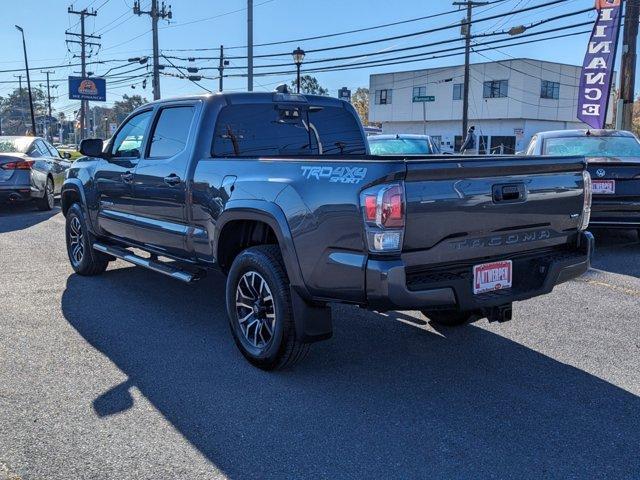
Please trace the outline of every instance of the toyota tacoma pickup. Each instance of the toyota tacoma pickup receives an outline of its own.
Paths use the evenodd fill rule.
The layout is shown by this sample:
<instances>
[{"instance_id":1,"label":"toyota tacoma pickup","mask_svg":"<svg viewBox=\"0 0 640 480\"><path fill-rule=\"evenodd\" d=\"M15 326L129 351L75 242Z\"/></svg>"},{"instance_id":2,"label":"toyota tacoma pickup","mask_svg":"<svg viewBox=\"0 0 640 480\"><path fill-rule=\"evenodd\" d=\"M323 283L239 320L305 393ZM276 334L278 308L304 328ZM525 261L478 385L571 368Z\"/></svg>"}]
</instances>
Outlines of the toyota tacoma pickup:
<instances>
[{"instance_id":1,"label":"toyota tacoma pickup","mask_svg":"<svg viewBox=\"0 0 640 480\"><path fill-rule=\"evenodd\" d=\"M273 93L227 93L157 101L140 107L127 118L104 148L101 139L86 139L80 147L84 156L69 169L62 191L62 209L66 218L66 244L72 268L80 275L100 275L116 257L188 283L215 269L226 273L226 303L232 335L242 354L255 366L268 370L290 366L305 356L312 343L332 337L331 302L341 302L375 310L419 310L433 322L454 326L476 318L503 321L511 319L511 303L551 292L555 285L583 274L589 267L594 237L585 229L589 222L591 196L590 177L581 157L371 156L358 115L349 103L328 97L292 94L280 87Z\"/></svg>"}]
</instances>

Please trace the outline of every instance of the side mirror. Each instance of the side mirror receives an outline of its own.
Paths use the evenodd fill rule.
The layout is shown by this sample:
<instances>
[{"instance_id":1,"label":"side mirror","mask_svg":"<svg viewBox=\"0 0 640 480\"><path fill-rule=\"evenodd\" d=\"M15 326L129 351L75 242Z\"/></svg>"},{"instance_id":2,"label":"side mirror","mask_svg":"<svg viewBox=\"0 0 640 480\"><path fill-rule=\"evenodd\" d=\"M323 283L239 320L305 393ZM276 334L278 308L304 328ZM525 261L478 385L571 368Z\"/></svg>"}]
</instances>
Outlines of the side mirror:
<instances>
[{"instance_id":1,"label":"side mirror","mask_svg":"<svg viewBox=\"0 0 640 480\"><path fill-rule=\"evenodd\" d=\"M79 150L81 154L89 157L104 158L108 158L108 154L103 152L103 139L85 139L81 141Z\"/></svg>"},{"instance_id":2,"label":"side mirror","mask_svg":"<svg viewBox=\"0 0 640 480\"><path fill-rule=\"evenodd\" d=\"M70 153L65 151L66 152L62 152L62 158L67 159L71 159L71 155Z\"/></svg>"}]
</instances>

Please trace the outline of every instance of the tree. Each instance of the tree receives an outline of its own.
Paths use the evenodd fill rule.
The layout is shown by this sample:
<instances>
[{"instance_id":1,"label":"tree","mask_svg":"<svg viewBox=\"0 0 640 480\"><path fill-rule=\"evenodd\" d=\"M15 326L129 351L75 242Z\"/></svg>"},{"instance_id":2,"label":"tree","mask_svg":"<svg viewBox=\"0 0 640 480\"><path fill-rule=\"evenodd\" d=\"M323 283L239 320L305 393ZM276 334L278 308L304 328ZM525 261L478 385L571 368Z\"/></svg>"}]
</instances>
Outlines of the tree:
<instances>
[{"instance_id":1,"label":"tree","mask_svg":"<svg viewBox=\"0 0 640 480\"><path fill-rule=\"evenodd\" d=\"M365 87L360 87L352 94L351 98L351 102L360 117L362 124L366 126L369 122L369 89Z\"/></svg>"},{"instance_id":2,"label":"tree","mask_svg":"<svg viewBox=\"0 0 640 480\"><path fill-rule=\"evenodd\" d=\"M110 121L120 124L132 111L148 102L148 100L139 95L133 95L129 96L125 94L120 101L115 102L111 110Z\"/></svg>"},{"instance_id":3,"label":"tree","mask_svg":"<svg viewBox=\"0 0 640 480\"><path fill-rule=\"evenodd\" d=\"M21 90L17 88L6 97L0 97L0 117L2 120L2 131L4 135L25 135L27 131L31 131L31 123L28 91L25 87ZM47 101L46 93L41 89L36 87L32 87L32 92L34 107L34 112L37 120L39 116L47 115Z\"/></svg>"},{"instance_id":4,"label":"tree","mask_svg":"<svg viewBox=\"0 0 640 480\"><path fill-rule=\"evenodd\" d=\"M306 94L320 95L327 96L329 93L328 89L321 86L316 78L312 76L308 75L302 75L300 85L301 86L300 91L301 93ZM292 91L296 91L297 81L293 80L290 86Z\"/></svg>"}]
</instances>

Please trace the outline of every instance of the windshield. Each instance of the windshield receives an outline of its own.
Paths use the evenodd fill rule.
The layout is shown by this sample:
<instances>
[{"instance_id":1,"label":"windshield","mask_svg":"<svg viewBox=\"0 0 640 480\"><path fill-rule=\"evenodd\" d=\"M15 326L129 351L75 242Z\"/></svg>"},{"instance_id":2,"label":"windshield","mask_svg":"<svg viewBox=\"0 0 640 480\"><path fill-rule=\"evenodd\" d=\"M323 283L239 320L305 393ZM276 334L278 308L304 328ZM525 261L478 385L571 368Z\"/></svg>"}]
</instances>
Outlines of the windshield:
<instances>
[{"instance_id":1,"label":"windshield","mask_svg":"<svg viewBox=\"0 0 640 480\"><path fill-rule=\"evenodd\" d=\"M0 153L26 153L29 147L32 142L32 138L0 138Z\"/></svg>"},{"instance_id":2,"label":"windshield","mask_svg":"<svg viewBox=\"0 0 640 480\"><path fill-rule=\"evenodd\" d=\"M431 148L430 143L427 139L391 138L393 139L381 139L369 138L370 148L371 154L376 155L413 155L430 154L434 153Z\"/></svg>"},{"instance_id":3,"label":"windshield","mask_svg":"<svg viewBox=\"0 0 640 480\"><path fill-rule=\"evenodd\" d=\"M567 137L549 138L544 141L544 155L550 155L569 156L600 157L633 157L640 156L640 143L633 137L612 136L604 137L593 136L589 137Z\"/></svg>"}]
</instances>

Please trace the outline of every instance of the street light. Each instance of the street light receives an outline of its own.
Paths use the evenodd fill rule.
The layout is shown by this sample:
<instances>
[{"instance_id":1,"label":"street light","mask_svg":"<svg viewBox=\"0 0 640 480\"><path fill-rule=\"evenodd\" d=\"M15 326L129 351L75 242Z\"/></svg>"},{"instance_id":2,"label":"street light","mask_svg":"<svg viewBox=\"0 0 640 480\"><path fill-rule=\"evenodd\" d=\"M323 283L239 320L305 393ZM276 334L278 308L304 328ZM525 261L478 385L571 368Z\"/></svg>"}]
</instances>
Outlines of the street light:
<instances>
[{"instance_id":1,"label":"street light","mask_svg":"<svg viewBox=\"0 0 640 480\"><path fill-rule=\"evenodd\" d=\"M31 115L32 133L33 137L37 135L36 128L34 110L30 78L28 63L26 45L25 37L23 28L15 24L16 29L21 32L23 43L24 56L26 73L28 88Z\"/></svg>"},{"instance_id":2,"label":"street light","mask_svg":"<svg viewBox=\"0 0 640 480\"><path fill-rule=\"evenodd\" d=\"M300 82L301 84L300 73L301 65L305 57L305 52L298 46L292 53L294 63L296 64L297 72L297 78L296 87L297 93L300 93Z\"/></svg>"}]
</instances>

